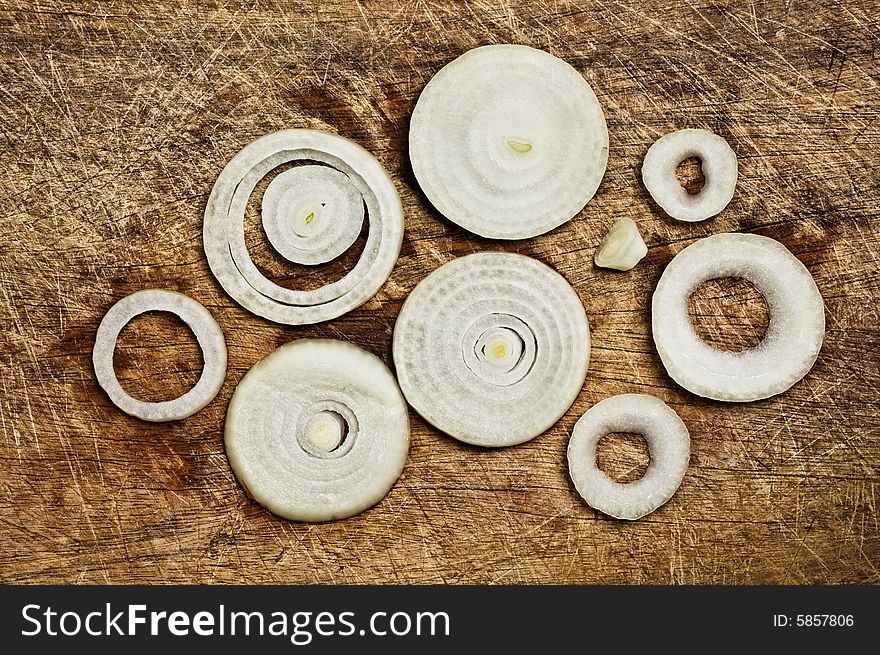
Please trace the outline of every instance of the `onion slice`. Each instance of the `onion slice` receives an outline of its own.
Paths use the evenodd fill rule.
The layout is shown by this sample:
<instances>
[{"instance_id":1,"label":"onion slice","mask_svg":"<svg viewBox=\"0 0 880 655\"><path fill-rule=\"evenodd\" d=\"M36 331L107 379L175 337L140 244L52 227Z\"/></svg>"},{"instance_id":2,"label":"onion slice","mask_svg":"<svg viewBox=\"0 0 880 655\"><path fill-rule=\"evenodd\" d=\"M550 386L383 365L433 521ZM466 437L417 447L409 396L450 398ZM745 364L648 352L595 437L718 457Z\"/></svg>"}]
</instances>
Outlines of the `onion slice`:
<instances>
[{"instance_id":1,"label":"onion slice","mask_svg":"<svg viewBox=\"0 0 880 655\"><path fill-rule=\"evenodd\" d=\"M608 133L604 115L593 90L581 74L566 62L543 51L520 45L494 45L475 48L449 63L434 76L421 93L410 122L409 151L415 176L428 199L449 220L480 236L503 239L522 239L545 233L573 218L596 193L607 166Z\"/></svg>"},{"instance_id":2,"label":"onion slice","mask_svg":"<svg viewBox=\"0 0 880 655\"><path fill-rule=\"evenodd\" d=\"M682 250L667 266L658 283L652 299L653 336L661 359L669 375L681 386L698 395L722 401L746 402L765 398L784 392L806 375L813 366L823 342L825 325L823 300L811 275L804 265L779 242L768 237L751 234L724 233L701 239ZM705 281L724 277L742 278L752 283L764 297L769 311L769 326L761 343L756 347L737 353L718 350L705 343L695 332L689 318L687 303L689 296Z\"/></svg>"},{"instance_id":3,"label":"onion slice","mask_svg":"<svg viewBox=\"0 0 880 655\"><path fill-rule=\"evenodd\" d=\"M634 520L651 513L669 500L678 488L687 470L690 454L690 438L687 428L675 411L658 398L643 394L623 394L604 399L588 410L575 424L567 451L570 476L578 492L590 506L614 518ZM613 432L639 433L644 437L649 449L650 463L644 476L636 481L624 484L613 481L597 467L596 459L597 445L602 437Z\"/></svg>"},{"instance_id":4,"label":"onion slice","mask_svg":"<svg viewBox=\"0 0 880 655\"><path fill-rule=\"evenodd\" d=\"M645 157L642 168L643 182L654 200L668 215L680 221L695 222L707 219L721 212L732 199L738 175L738 164L736 155L723 137L702 129L683 129L663 136L650 147ZM705 182L698 194L689 194L677 180L676 171L679 164L692 156L701 159Z\"/></svg>"},{"instance_id":5,"label":"onion slice","mask_svg":"<svg viewBox=\"0 0 880 655\"><path fill-rule=\"evenodd\" d=\"M93 350L93 364L98 382L115 405L128 414L147 421L160 422L182 419L194 414L213 400L222 385L226 375L227 351L224 336L221 328L203 305L185 295L175 292L157 289L149 289L136 292L120 300L110 308L99 325ZM186 323L194 333L202 352L204 363L202 374L194 387L176 400L160 402L148 402L135 399L123 390L115 374L113 358L118 336L123 327L135 317L149 311L161 311L173 313Z\"/></svg>"},{"instance_id":6,"label":"onion slice","mask_svg":"<svg viewBox=\"0 0 880 655\"><path fill-rule=\"evenodd\" d=\"M489 447L508 446L528 441L552 426L570 406L583 385L589 361L590 341L588 321L579 297L565 279L543 263L522 255L487 251L455 259L435 270L418 284L404 303L394 328L393 355L400 386L408 402L432 425L462 442Z\"/></svg>"},{"instance_id":7,"label":"onion slice","mask_svg":"<svg viewBox=\"0 0 880 655\"><path fill-rule=\"evenodd\" d=\"M378 291L392 270L402 245L403 217L399 196L388 174L374 157L355 143L337 135L319 131L293 129L267 134L245 147L227 164L215 183L205 211L203 234L204 246L210 268L228 294L247 309L272 321L288 324L311 324L335 318L363 304ZM244 235L245 207L258 182L277 167L294 162L311 164L279 173L269 185L262 199L263 222L272 246L293 262L308 264L323 263L339 255L354 242L362 226L364 205L368 213L369 231L363 253L355 266L343 278L312 291L288 289L265 278L249 257Z\"/></svg>"},{"instance_id":8,"label":"onion slice","mask_svg":"<svg viewBox=\"0 0 880 655\"><path fill-rule=\"evenodd\" d=\"M406 404L390 371L376 356L352 344L336 340L304 339L283 345L251 368L238 385L229 404L225 427L225 447L232 469L250 497L276 515L297 521L325 521L349 517L365 510L384 498L402 472L409 447L409 427Z\"/></svg>"},{"instance_id":9,"label":"onion slice","mask_svg":"<svg viewBox=\"0 0 880 655\"><path fill-rule=\"evenodd\" d=\"M326 263L343 254L358 239L364 220L364 206L361 194L347 175L328 166L304 165L286 171L276 176L264 192L262 204L262 221L268 240L279 254L293 263L312 265Z\"/></svg>"}]
</instances>

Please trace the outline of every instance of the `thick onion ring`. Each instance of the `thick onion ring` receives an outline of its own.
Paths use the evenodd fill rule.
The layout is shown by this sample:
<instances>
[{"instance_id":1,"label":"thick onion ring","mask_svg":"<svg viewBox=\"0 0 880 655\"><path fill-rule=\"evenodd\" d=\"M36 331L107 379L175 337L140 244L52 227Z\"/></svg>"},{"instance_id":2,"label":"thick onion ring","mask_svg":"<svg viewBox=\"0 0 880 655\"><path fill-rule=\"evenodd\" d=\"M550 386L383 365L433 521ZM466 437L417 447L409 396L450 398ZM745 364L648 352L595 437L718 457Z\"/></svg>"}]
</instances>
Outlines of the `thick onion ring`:
<instances>
[{"instance_id":1,"label":"thick onion ring","mask_svg":"<svg viewBox=\"0 0 880 655\"><path fill-rule=\"evenodd\" d=\"M671 498L679 486L687 470L690 453L690 438L687 428L675 411L658 398L643 394L623 394L604 399L589 409L575 424L567 451L570 476L578 492L590 506L614 518L634 520L653 512ZM597 467L596 457L597 445L602 437L613 432L628 432L642 434L649 448L650 463L644 476L636 481L624 484L613 481Z\"/></svg>"},{"instance_id":2,"label":"thick onion ring","mask_svg":"<svg viewBox=\"0 0 880 655\"><path fill-rule=\"evenodd\" d=\"M732 199L738 175L738 165L736 155L724 138L706 130L698 129L683 129L663 136L650 147L645 157L642 168L643 182L654 200L668 215L680 221L693 222L705 220L721 212ZM676 169L681 162L694 156L701 160L705 179L704 187L696 194L689 194L677 180Z\"/></svg>"},{"instance_id":3,"label":"thick onion ring","mask_svg":"<svg viewBox=\"0 0 880 655\"><path fill-rule=\"evenodd\" d=\"M681 386L698 395L722 401L744 402L766 398L784 392L805 376L813 366L823 342L825 325L823 301L809 270L779 242L768 237L751 234L725 233L701 239L682 250L667 266L658 283L652 299L652 329L657 350L668 373ZM696 334L690 321L687 304L688 298L699 285L708 280L723 277L742 278L752 283L764 297L768 307L770 320L766 334L758 346L738 353L722 351L709 346Z\"/></svg>"}]
</instances>

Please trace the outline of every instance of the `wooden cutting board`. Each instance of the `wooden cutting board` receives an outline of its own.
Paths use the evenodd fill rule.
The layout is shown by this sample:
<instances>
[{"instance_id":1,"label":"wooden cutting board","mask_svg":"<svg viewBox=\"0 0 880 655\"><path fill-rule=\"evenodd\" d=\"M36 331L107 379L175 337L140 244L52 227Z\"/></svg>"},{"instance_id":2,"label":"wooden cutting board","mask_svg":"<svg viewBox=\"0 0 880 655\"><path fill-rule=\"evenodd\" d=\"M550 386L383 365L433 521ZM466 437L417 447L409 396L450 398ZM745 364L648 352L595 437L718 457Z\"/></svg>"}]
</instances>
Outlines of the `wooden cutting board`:
<instances>
[{"instance_id":1,"label":"wooden cutting board","mask_svg":"<svg viewBox=\"0 0 880 655\"><path fill-rule=\"evenodd\" d=\"M647 2L392 2L186 3L10 2L0 12L0 253L0 363L3 476L0 485L0 578L3 582L800 583L879 582L880 550L877 499L880 476L880 332L878 326L880 247L880 89L879 11L875 2ZM420 278L455 256L489 249L516 251L536 257L565 275L581 296L591 324L594 350L586 385L570 411L549 432L520 447L487 451L455 443L412 414L412 448L403 476L385 500L358 517L329 524L304 525L275 518L248 499L231 474L221 442L225 410L236 384L254 363L288 340L317 336L347 339L389 362L392 325L403 301ZM264 133L290 127L319 128L347 136L373 152L392 174L405 208L406 234L398 265L375 299L336 321L311 327L281 327L250 314L225 295L207 268L200 239L207 194L222 167L240 148ZM574 65L592 83L608 119L610 164L597 196L573 221L544 236L516 243L491 242L466 233L438 215L418 189L407 158L408 119L422 87L440 67L474 46L509 42L543 48ZM650 337L650 297L661 272L674 255L697 238L724 231L752 232L779 239L810 269L826 302L827 338L814 369L789 392L769 400L737 406L704 400L679 388L664 372ZM216 400L187 421L150 425L120 413L95 383L90 356L97 324L107 309L124 295L151 286L187 292L208 307L225 330L230 356L227 380ZM658 511L633 524L609 519L583 504L566 474L565 449L574 420L601 398L624 392L653 393L674 406L691 430L694 454L677 495ZM649 199L638 174L646 150L661 134L681 127L704 127L725 136L739 156L740 176L733 203L717 218L698 224L672 222ZM117 369L125 387L146 399L172 398L197 380L201 356L185 328L162 316L141 317L125 329L116 354ZM748 346L760 337L763 303L747 287L724 282L702 290L693 308L703 335L723 347ZM628 274L593 267L594 250L614 219L634 218L649 245L648 258ZM619 471L640 462L630 442L619 439L602 456ZM284 276L258 233L249 237L257 259L276 276Z\"/></svg>"}]
</instances>

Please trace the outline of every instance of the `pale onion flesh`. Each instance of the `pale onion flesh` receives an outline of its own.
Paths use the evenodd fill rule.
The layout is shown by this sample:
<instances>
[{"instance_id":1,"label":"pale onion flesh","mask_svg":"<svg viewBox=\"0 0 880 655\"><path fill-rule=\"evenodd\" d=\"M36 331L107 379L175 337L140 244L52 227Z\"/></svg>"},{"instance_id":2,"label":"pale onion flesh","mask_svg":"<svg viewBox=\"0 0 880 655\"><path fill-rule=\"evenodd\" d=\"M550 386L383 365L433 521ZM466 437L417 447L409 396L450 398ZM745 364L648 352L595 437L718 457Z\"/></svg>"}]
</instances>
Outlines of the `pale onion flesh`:
<instances>
[{"instance_id":1,"label":"pale onion flesh","mask_svg":"<svg viewBox=\"0 0 880 655\"><path fill-rule=\"evenodd\" d=\"M744 402L762 399L784 392L806 375L816 360L824 339L825 321L823 300L810 272L784 245L768 237L751 234L725 233L701 239L682 250L666 267L657 285L652 302L652 329L657 350L668 373L679 385L698 395L722 401ZM710 347L695 332L688 313L688 297L705 281L723 277L741 278L751 282L763 296L769 312L769 323L766 334L758 346L741 352L727 352Z\"/></svg>"},{"instance_id":2,"label":"pale onion flesh","mask_svg":"<svg viewBox=\"0 0 880 655\"><path fill-rule=\"evenodd\" d=\"M401 474L407 456L410 434L406 403L391 372L376 356L352 344L336 340L304 339L285 344L252 367L238 385L229 404L225 427L225 445L231 468L249 496L272 513L291 520L315 522L345 518L364 511L384 498Z\"/></svg>"},{"instance_id":3,"label":"pale onion flesh","mask_svg":"<svg viewBox=\"0 0 880 655\"><path fill-rule=\"evenodd\" d=\"M242 149L225 167L215 183L205 211L203 238L208 264L225 291L245 308L272 321L288 324L307 324L331 320L361 305L376 293L388 277L398 257L403 238L403 214L398 194L387 172L375 158L358 145L336 134L293 128L265 135ZM296 263L319 264L340 254L358 237L366 212L369 229L363 251L355 266L340 279L311 291L284 288L264 276L251 259L244 239L245 209L257 184L277 168L291 163L303 165L304 173L295 168L279 173L270 183L263 198L263 221L271 244L282 254ZM318 167L329 169L317 175Z\"/></svg>"},{"instance_id":4,"label":"pale onion flesh","mask_svg":"<svg viewBox=\"0 0 880 655\"><path fill-rule=\"evenodd\" d=\"M738 175L737 156L723 137L703 129L683 129L663 136L650 147L643 162L642 175L645 186L656 203L671 217L680 221L693 222L705 220L721 212L732 199ZM675 170L683 160L694 157L700 159L705 180L702 190L695 194L689 194L678 181Z\"/></svg>"},{"instance_id":5,"label":"pale onion flesh","mask_svg":"<svg viewBox=\"0 0 880 655\"><path fill-rule=\"evenodd\" d=\"M604 399L589 409L576 423L567 450L569 472L576 489L588 505L614 518L636 520L654 511L671 499L681 483L687 470L690 456L690 437L687 428L676 412L658 398L643 394L623 394ZM643 436L648 446L650 463L643 477L631 483L618 483L607 476L597 467L597 446L602 437L613 432L639 433Z\"/></svg>"},{"instance_id":6,"label":"pale onion flesh","mask_svg":"<svg viewBox=\"0 0 880 655\"><path fill-rule=\"evenodd\" d=\"M600 267L626 271L630 270L646 256L648 249L635 223L631 219L625 218L616 221L600 245L594 257L595 264Z\"/></svg>"},{"instance_id":7,"label":"pale onion flesh","mask_svg":"<svg viewBox=\"0 0 880 655\"><path fill-rule=\"evenodd\" d=\"M110 308L99 325L93 350L93 364L98 382L115 405L126 413L146 421L159 422L183 419L194 414L213 400L225 380L227 361L227 349L222 329L204 306L185 295L171 291L156 289L149 289L136 292L120 300ZM160 402L147 402L133 398L121 387L114 369L113 358L119 333L132 318L150 311L160 311L174 314L187 324L195 336L202 352L204 365L201 375L195 386L183 395L173 400Z\"/></svg>"},{"instance_id":8,"label":"pale onion flesh","mask_svg":"<svg viewBox=\"0 0 880 655\"><path fill-rule=\"evenodd\" d=\"M527 442L552 426L570 406L583 385L589 361L590 339L587 317L577 293L563 277L546 265L527 256L498 252L483 252L455 259L438 268L418 284L404 303L394 328L393 355L400 386L408 402L432 425L462 442L491 448Z\"/></svg>"},{"instance_id":9,"label":"pale onion flesh","mask_svg":"<svg viewBox=\"0 0 880 655\"><path fill-rule=\"evenodd\" d=\"M355 243L361 231L364 219L364 204L361 194L347 175L328 166L304 165L288 170L276 176L268 186L262 199L262 223L268 239L277 252L293 263L312 265L326 263L340 256Z\"/></svg>"},{"instance_id":10,"label":"pale onion flesh","mask_svg":"<svg viewBox=\"0 0 880 655\"><path fill-rule=\"evenodd\" d=\"M608 133L604 115L593 90L581 74L568 63L543 51L520 45L493 45L480 47L463 54L440 70L423 89L412 116L409 137L410 158L417 181L430 202L449 220L480 236L502 239L522 239L548 232L574 217L596 193L607 166Z\"/></svg>"}]
</instances>

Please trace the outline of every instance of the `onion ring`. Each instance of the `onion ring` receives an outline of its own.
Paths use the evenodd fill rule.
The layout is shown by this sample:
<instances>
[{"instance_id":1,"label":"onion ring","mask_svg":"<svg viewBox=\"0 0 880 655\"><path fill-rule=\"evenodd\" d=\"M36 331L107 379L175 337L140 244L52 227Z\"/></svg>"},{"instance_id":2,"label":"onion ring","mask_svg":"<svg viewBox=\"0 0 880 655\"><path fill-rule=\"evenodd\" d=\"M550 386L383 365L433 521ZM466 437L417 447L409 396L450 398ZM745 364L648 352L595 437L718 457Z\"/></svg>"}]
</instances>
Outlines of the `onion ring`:
<instances>
[{"instance_id":1,"label":"onion ring","mask_svg":"<svg viewBox=\"0 0 880 655\"><path fill-rule=\"evenodd\" d=\"M811 275L804 265L776 240L761 235L726 233L701 239L682 250L667 266L658 283L652 299L652 329L657 350L668 373L679 385L698 395L722 401L744 402L766 398L784 392L805 376L813 366L823 342L825 325L823 300ZM742 278L752 283L764 297L769 311L769 327L759 346L737 353L716 350L700 339L690 322L687 305L688 298L699 285L708 280L723 277Z\"/></svg>"},{"instance_id":2,"label":"onion ring","mask_svg":"<svg viewBox=\"0 0 880 655\"><path fill-rule=\"evenodd\" d=\"M183 419L197 412L213 400L222 385L226 375L227 351L222 329L206 309L198 302L180 293L155 288L136 292L120 300L109 309L98 327L92 356L95 373L99 384L117 407L126 413L146 421L159 422ZM202 352L204 367L196 386L175 400L160 402L147 402L135 399L123 390L116 376L113 363L113 357L118 336L123 327L135 317L149 311L161 311L173 313L186 323L194 333Z\"/></svg>"},{"instance_id":3,"label":"onion ring","mask_svg":"<svg viewBox=\"0 0 880 655\"><path fill-rule=\"evenodd\" d=\"M216 181L206 207L203 233L204 247L210 268L227 293L249 311L275 322L289 324L310 324L335 318L361 305L376 293L390 274L400 251L403 234L403 215L399 198L391 179L378 161L360 146L340 136L320 131L293 129L268 134L247 145L225 167ZM314 166L308 166L305 173L283 172L274 179L264 195L263 219L272 243L282 255L294 253L293 260L312 265L327 260L339 252L363 220L363 212L351 207L351 194L355 189L368 211L369 231L363 253L355 266L343 278L312 291L288 289L274 283L262 275L249 256L244 237L244 211L249 198L259 181L276 167L291 162L317 162L344 176L347 181L330 172L315 176ZM334 217L345 224L340 228L318 228L332 217L323 216L320 199L342 211ZM308 195L291 198L290 190L305 189L310 180L313 186ZM290 214L312 207L305 216ZM292 219L292 224L282 226L282 221Z\"/></svg>"},{"instance_id":4,"label":"onion ring","mask_svg":"<svg viewBox=\"0 0 880 655\"><path fill-rule=\"evenodd\" d=\"M682 481L687 469L690 455L690 438L687 428L675 411L658 398L643 394L623 394L604 399L589 409L575 424L567 451L570 476L578 492L590 506L614 518L634 520L653 512L672 497ZM613 481L598 468L596 461L597 445L601 438L611 432L632 432L642 434L648 444L650 463L644 476L636 481L624 484Z\"/></svg>"},{"instance_id":5,"label":"onion ring","mask_svg":"<svg viewBox=\"0 0 880 655\"><path fill-rule=\"evenodd\" d=\"M656 203L671 217L680 221L693 222L705 220L721 212L728 204L733 196L738 174L738 165L736 155L725 139L709 131L700 129L684 129L664 135L649 148L642 165L642 175L645 186ZM676 179L676 167L683 161L694 156L701 160L705 179L704 187L697 194L689 194Z\"/></svg>"},{"instance_id":6,"label":"onion ring","mask_svg":"<svg viewBox=\"0 0 880 655\"><path fill-rule=\"evenodd\" d=\"M502 239L523 239L548 232L574 217L595 194L606 169L608 153L608 132L603 112L591 87L577 70L562 60L546 52L521 45L493 45L476 48L455 59L438 72L423 89L411 117L409 149L413 171L426 197L449 220L480 236Z\"/></svg>"},{"instance_id":7,"label":"onion ring","mask_svg":"<svg viewBox=\"0 0 880 655\"><path fill-rule=\"evenodd\" d=\"M419 283L404 303L394 328L393 355L400 386L408 402L433 426L463 442L491 448L527 442L553 425L571 405L583 385L589 361L590 346L589 325L580 298L564 278L543 263L523 255L495 252L472 254L446 263Z\"/></svg>"},{"instance_id":8,"label":"onion ring","mask_svg":"<svg viewBox=\"0 0 880 655\"><path fill-rule=\"evenodd\" d=\"M406 404L391 372L376 356L352 344L336 340L304 339L283 345L251 368L238 385L229 404L225 427L225 447L232 469L250 497L276 515L292 520L316 522L345 518L366 510L384 497L402 473L409 446L409 426Z\"/></svg>"}]
</instances>

